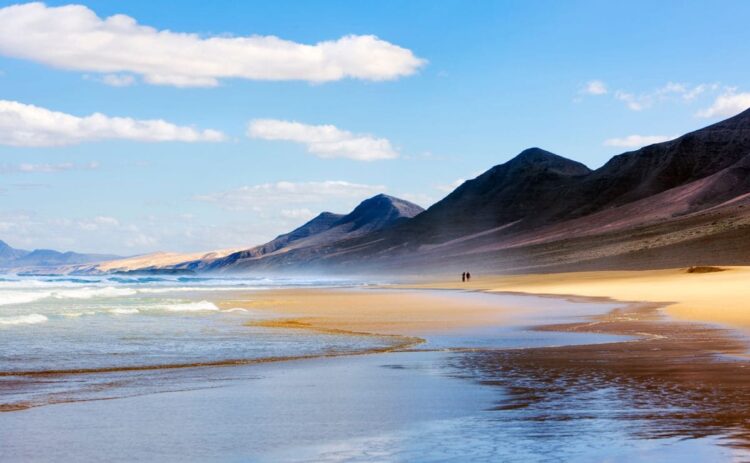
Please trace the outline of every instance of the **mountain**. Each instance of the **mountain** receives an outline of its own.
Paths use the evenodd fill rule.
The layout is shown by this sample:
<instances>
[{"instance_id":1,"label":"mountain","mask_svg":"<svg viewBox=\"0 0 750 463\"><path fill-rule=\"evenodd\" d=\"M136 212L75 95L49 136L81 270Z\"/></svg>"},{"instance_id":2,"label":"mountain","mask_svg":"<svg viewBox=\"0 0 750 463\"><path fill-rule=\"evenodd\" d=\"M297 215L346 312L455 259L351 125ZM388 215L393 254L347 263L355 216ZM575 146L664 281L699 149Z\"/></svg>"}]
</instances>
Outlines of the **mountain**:
<instances>
[{"instance_id":1,"label":"mountain","mask_svg":"<svg viewBox=\"0 0 750 463\"><path fill-rule=\"evenodd\" d=\"M522 152L508 162L494 167L472 180L466 181L445 198L434 205L406 226L393 232L410 236L418 235L423 240L445 239L493 228L526 219L536 222L551 205L558 201L561 192L592 172L584 165L538 148L530 148Z\"/></svg>"},{"instance_id":2,"label":"mountain","mask_svg":"<svg viewBox=\"0 0 750 463\"><path fill-rule=\"evenodd\" d=\"M264 267L309 261L313 259L320 249L326 249L338 243L344 243L405 222L423 212L423 208L410 202L389 195L379 194L362 202L348 214L342 216L333 213L325 212L288 234L282 235L270 242L257 247L235 253L220 259L198 262L186 263L184 267L201 271L246 271L254 267Z\"/></svg>"},{"instance_id":3,"label":"mountain","mask_svg":"<svg viewBox=\"0 0 750 463\"><path fill-rule=\"evenodd\" d=\"M750 109L738 115L667 142L655 144L616 156L595 171L580 163L538 148L532 148L468 181L425 211L409 202L381 194L367 200L345 216L325 212L300 227L265 244L225 255L217 254L156 267L208 272L333 272L444 273L468 268L485 272L538 272L593 269L655 268L673 266L750 264Z\"/></svg>"},{"instance_id":4,"label":"mountain","mask_svg":"<svg viewBox=\"0 0 750 463\"><path fill-rule=\"evenodd\" d=\"M29 253L29 251L15 249L10 246L4 241L0 240L0 267L5 262L9 262L20 258Z\"/></svg>"},{"instance_id":5,"label":"mountain","mask_svg":"<svg viewBox=\"0 0 750 463\"><path fill-rule=\"evenodd\" d=\"M242 250L227 250L193 254L157 253L110 261L92 265L75 266L68 271L83 274L115 272L161 272L169 270L199 272L216 272L247 271L257 268L266 268L286 262L305 262L313 259L318 249L323 249L335 243L344 242L395 226L406 221L423 212L422 208L410 202L384 194L379 194L362 202L348 214L339 214L324 212L290 232L280 235L268 243Z\"/></svg>"},{"instance_id":6,"label":"mountain","mask_svg":"<svg viewBox=\"0 0 750 463\"><path fill-rule=\"evenodd\" d=\"M316 252L268 263L268 268L289 269L315 265L335 271L386 271L390 272L457 269L468 265L491 271L544 271L592 268L633 268L681 265L750 262L750 187L750 110L734 117L667 142L652 145L616 156L594 171L579 163L538 148L532 148L468 181L423 213L410 220L348 240L328 243L316 248Z\"/></svg>"},{"instance_id":7,"label":"mountain","mask_svg":"<svg viewBox=\"0 0 750 463\"><path fill-rule=\"evenodd\" d=\"M61 252L53 250L41 249L30 251L13 248L3 241L0 240L0 268L6 271L11 270L22 270L26 271L41 268L49 268L62 266L82 264L107 260L119 257L113 255L83 254L72 252Z\"/></svg>"}]
</instances>

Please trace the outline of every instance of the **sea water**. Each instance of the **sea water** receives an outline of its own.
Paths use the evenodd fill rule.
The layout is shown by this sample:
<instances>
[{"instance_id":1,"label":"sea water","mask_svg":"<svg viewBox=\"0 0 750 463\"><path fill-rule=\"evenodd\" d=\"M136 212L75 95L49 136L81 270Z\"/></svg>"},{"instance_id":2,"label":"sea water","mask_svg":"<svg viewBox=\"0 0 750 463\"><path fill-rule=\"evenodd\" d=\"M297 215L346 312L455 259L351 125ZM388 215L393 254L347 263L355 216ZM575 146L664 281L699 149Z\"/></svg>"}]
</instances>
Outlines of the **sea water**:
<instances>
[{"instance_id":1,"label":"sea water","mask_svg":"<svg viewBox=\"0 0 750 463\"><path fill-rule=\"evenodd\" d=\"M132 390L136 385L138 394L166 387L186 387L185 378L180 383L163 379L170 374L157 371L194 366L217 366L266 360L359 352L389 346L395 340L385 337L319 333L252 326L252 322L273 316L239 307L220 307L213 301L238 295L247 300L255 292L277 287L357 286L358 282L323 280L279 280L240 278L154 277L32 277L6 276L0 280L0 408L14 409L60 402L112 397Z\"/></svg>"}]
</instances>

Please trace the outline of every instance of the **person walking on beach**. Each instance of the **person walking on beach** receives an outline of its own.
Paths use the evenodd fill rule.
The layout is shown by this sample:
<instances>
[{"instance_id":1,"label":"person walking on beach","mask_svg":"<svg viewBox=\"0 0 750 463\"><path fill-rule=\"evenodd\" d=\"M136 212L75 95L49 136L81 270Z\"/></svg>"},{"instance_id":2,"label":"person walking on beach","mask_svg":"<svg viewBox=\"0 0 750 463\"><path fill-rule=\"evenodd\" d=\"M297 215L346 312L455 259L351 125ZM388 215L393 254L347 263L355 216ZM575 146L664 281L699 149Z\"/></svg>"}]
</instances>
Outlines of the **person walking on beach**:
<instances>
[{"instance_id":1,"label":"person walking on beach","mask_svg":"<svg viewBox=\"0 0 750 463\"><path fill-rule=\"evenodd\" d=\"M466 280L466 272L463 272L462 275L462 282L465 282Z\"/></svg>"},{"instance_id":2,"label":"person walking on beach","mask_svg":"<svg viewBox=\"0 0 750 463\"><path fill-rule=\"evenodd\" d=\"M465 277L466 281L470 281L471 276L470 272L466 272L465 275Z\"/></svg>"}]
</instances>

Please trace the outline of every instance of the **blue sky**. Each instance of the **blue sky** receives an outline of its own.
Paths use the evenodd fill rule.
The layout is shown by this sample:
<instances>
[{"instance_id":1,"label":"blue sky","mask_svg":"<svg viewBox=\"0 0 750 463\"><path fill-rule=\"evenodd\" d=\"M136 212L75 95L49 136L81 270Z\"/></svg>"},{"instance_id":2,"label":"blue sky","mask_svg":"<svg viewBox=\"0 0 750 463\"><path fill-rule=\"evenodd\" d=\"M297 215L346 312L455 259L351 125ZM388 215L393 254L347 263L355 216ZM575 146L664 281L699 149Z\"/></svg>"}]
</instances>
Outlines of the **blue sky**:
<instances>
[{"instance_id":1,"label":"blue sky","mask_svg":"<svg viewBox=\"0 0 750 463\"><path fill-rule=\"evenodd\" d=\"M58 10L67 1L7 9L16 2L0 2L0 126L0 238L17 247L137 254L156 250L195 251L255 245L291 229L323 209L344 213L359 201L382 190L427 206L444 196L460 179L470 178L534 145L598 168L615 154L701 127L750 107L748 2L591 2L412 1L202 2L184 1L83 2L78 9ZM268 61L259 66L234 38L276 36L298 51L282 57L276 48L264 48ZM115 34L89 41L70 38L95 25ZM197 34L172 50L164 31ZM305 60L326 52L341 73ZM74 121L99 112L107 118L84 130ZM334 51L297 47L326 41L339 43ZM226 54L210 47L211 37L226 45ZM336 42L353 35L360 49ZM137 26L148 26L161 33L138 35ZM170 128L139 124L149 120L163 120ZM142 51L131 52L135 40L147 41ZM113 15L126 15L132 20L103 21ZM124 127L115 117L127 118L136 125ZM110 47L94 53L104 40ZM55 113L74 118L60 122ZM248 65L231 74L234 64Z\"/></svg>"}]
</instances>

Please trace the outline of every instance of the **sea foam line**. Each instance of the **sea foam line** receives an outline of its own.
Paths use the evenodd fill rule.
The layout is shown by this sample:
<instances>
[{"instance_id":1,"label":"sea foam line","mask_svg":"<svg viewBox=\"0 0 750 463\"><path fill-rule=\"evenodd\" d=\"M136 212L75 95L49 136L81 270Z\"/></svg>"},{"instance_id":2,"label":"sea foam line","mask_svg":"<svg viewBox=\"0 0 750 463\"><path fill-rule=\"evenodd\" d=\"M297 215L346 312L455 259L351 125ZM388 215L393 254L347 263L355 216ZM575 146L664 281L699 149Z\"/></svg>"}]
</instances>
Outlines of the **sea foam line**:
<instances>
[{"instance_id":1,"label":"sea foam line","mask_svg":"<svg viewBox=\"0 0 750 463\"><path fill-rule=\"evenodd\" d=\"M6 317L0 317L0 325L13 325L34 324L48 322L48 318L43 315L34 313L32 314L24 315L20 316Z\"/></svg>"}]
</instances>

